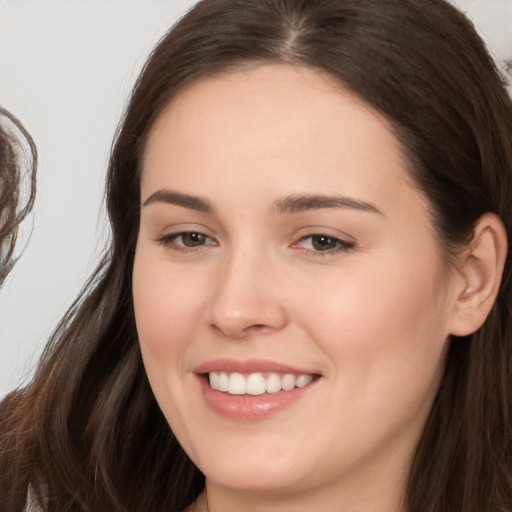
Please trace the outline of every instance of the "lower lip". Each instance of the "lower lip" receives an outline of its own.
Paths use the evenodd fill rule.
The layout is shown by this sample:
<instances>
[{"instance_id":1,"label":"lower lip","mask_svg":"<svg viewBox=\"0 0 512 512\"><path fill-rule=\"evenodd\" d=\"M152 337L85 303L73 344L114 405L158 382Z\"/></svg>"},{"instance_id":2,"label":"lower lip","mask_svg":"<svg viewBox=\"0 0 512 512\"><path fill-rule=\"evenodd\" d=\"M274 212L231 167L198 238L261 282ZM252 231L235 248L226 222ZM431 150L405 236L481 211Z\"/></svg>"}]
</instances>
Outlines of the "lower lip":
<instances>
[{"instance_id":1,"label":"lower lip","mask_svg":"<svg viewBox=\"0 0 512 512\"><path fill-rule=\"evenodd\" d=\"M204 375L198 375L203 396L207 404L218 414L227 418L252 421L263 419L268 417L294 404L309 392L313 386L317 384L319 379L315 379L309 384L303 387L293 389L289 391L281 391L274 393L267 393L260 395L232 395L228 393L215 390L210 387Z\"/></svg>"}]
</instances>

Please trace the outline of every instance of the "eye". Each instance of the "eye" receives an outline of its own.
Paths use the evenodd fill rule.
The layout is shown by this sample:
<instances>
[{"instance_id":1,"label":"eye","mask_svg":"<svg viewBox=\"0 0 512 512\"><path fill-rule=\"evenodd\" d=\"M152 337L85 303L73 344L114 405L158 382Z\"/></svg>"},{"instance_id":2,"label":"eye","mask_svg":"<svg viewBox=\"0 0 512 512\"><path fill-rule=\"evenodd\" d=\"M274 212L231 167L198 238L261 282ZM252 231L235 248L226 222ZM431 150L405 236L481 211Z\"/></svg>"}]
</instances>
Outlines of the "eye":
<instances>
[{"instance_id":1,"label":"eye","mask_svg":"<svg viewBox=\"0 0 512 512\"><path fill-rule=\"evenodd\" d=\"M173 236L173 241L182 245L186 247L197 247L203 245L207 242L208 238L207 236L201 233L193 232L185 232Z\"/></svg>"},{"instance_id":2,"label":"eye","mask_svg":"<svg viewBox=\"0 0 512 512\"><path fill-rule=\"evenodd\" d=\"M355 246L354 242L349 242L336 237L325 234L317 233L319 234L311 234L303 237L292 246L303 248L313 253L333 254L342 251L347 251Z\"/></svg>"},{"instance_id":3,"label":"eye","mask_svg":"<svg viewBox=\"0 0 512 512\"><path fill-rule=\"evenodd\" d=\"M215 245L215 241L203 233L192 231L185 231L162 236L157 241L165 246L175 250L182 251L192 250L207 245Z\"/></svg>"}]
</instances>

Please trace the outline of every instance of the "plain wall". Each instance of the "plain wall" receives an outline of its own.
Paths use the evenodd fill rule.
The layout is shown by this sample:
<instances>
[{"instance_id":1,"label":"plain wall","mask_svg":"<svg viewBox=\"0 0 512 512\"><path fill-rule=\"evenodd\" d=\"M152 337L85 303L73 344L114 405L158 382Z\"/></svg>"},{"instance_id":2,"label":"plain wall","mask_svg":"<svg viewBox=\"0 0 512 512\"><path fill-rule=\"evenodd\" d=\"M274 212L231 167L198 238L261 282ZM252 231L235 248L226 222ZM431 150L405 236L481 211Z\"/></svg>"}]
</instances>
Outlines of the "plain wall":
<instances>
[{"instance_id":1,"label":"plain wall","mask_svg":"<svg viewBox=\"0 0 512 512\"><path fill-rule=\"evenodd\" d=\"M39 154L38 187L34 213L23 226L22 239L26 239L33 225L31 237L22 257L0 291L0 397L18 384L30 373L50 334L77 294L97 262L108 231L102 205L105 173L110 144L129 92L150 50L170 26L193 2L188 0L4 0L0 2L0 103L21 120L36 142Z\"/></svg>"},{"instance_id":2,"label":"plain wall","mask_svg":"<svg viewBox=\"0 0 512 512\"><path fill-rule=\"evenodd\" d=\"M110 144L129 91L149 51L177 17L185 12L193 0L0 0L0 103L18 116L33 136L39 151L38 187L34 213L23 226L20 247L32 232L24 254L0 291L0 397L29 377L48 337L77 294L94 267L108 234L102 202L105 172ZM512 0L459 0L459 4L474 17L498 59L512 58Z\"/></svg>"}]
</instances>

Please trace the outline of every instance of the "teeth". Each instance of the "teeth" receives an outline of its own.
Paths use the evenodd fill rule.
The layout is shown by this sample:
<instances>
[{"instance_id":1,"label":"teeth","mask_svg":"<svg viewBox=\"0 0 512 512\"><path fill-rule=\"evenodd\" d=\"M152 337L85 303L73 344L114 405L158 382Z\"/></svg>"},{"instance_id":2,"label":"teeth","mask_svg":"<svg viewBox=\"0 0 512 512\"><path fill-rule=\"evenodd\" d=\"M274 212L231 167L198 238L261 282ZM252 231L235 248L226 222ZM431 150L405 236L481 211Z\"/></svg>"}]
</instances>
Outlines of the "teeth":
<instances>
[{"instance_id":1,"label":"teeth","mask_svg":"<svg viewBox=\"0 0 512 512\"><path fill-rule=\"evenodd\" d=\"M228 393L233 394L241 395L246 393L246 383L245 379L242 374L238 373L232 373L229 378L229 382Z\"/></svg>"},{"instance_id":2,"label":"teeth","mask_svg":"<svg viewBox=\"0 0 512 512\"><path fill-rule=\"evenodd\" d=\"M308 374L296 375L290 374L280 375L276 373L271 373L266 378L260 373L252 373L246 376L236 372L229 374L225 372L209 372L209 383L211 388L220 391L235 395L241 395L245 394L252 395L261 395L265 393L275 393L282 390L289 391L297 387L303 387L312 382L313 376Z\"/></svg>"},{"instance_id":3,"label":"teeth","mask_svg":"<svg viewBox=\"0 0 512 512\"><path fill-rule=\"evenodd\" d=\"M219 375L218 388L214 388L217 389L223 392L227 392L229 388L229 376L226 372L221 372Z\"/></svg>"},{"instance_id":4,"label":"teeth","mask_svg":"<svg viewBox=\"0 0 512 512\"><path fill-rule=\"evenodd\" d=\"M266 393L266 381L264 377L258 373L250 374L246 381L246 393L252 395L260 395Z\"/></svg>"},{"instance_id":5,"label":"teeth","mask_svg":"<svg viewBox=\"0 0 512 512\"><path fill-rule=\"evenodd\" d=\"M281 378L277 374L273 373L271 374L270 374L266 380L266 389L267 393L274 393L282 390L281 382Z\"/></svg>"},{"instance_id":6,"label":"teeth","mask_svg":"<svg viewBox=\"0 0 512 512\"><path fill-rule=\"evenodd\" d=\"M294 388L296 383L296 379L294 375L290 374L286 374L282 379L282 383L281 385L283 390L288 391Z\"/></svg>"},{"instance_id":7,"label":"teeth","mask_svg":"<svg viewBox=\"0 0 512 512\"><path fill-rule=\"evenodd\" d=\"M299 387L303 387L310 383L312 380L312 376L310 375L300 375L296 380L296 386Z\"/></svg>"},{"instance_id":8,"label":"teeth","mask_svg":"<svg viewBox=\"0 0 512 512\"><path fill-rule=\"evenodd\" d=\"M215 372L211 372L209 375L209 380L210 386L214 389L220 389L220 386L219 381L220 377L219 373Z\"/></svg>"}]
</instances>

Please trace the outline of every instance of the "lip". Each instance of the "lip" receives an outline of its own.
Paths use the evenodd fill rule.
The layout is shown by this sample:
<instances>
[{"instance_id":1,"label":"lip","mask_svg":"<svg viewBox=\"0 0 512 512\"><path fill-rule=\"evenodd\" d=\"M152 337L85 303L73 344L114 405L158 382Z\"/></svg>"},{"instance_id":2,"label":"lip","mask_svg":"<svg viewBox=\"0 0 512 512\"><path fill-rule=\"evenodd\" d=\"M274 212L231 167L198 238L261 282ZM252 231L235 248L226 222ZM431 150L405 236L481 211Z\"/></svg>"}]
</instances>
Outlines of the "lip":
<instances>
[{"instance_id":1,"label":"lip","mask_svg":"<svg viewBox=\"0 0 512 512\"><path fill-rule=\"evenodd\" d=\"M318 374L316 372L305 369L296 368L273 361L258 359L254 359L242 361L231 359L217 359L200 364L192 371L197 374L203 374L213 372L222 372L230 373L237 372L242 374L271 372L282 373L289 373L298 375L303 374Z\"/></svg>"},{"instance_id":2,"label":"lip","mask_svg":"<svg viewBox=\"0 0 512 512\"><path fill-rule=\"evenodd\" d=\"M247 395L233 395L212 389L208 382L206 374L214 371L231 373L236 372L244 374L274 372L278 373L307 374L318 376L318 373L296 368L276 362L264 360L255 360L239 361L228 359L219 359L203 363L194 369L205 403L217 414L226 418L244 421L256 421L265 419L293 405L311 392L322 378L316 378L306 386L288 391L282 391L253 396Z\"/></svg>"}]
</instances>

